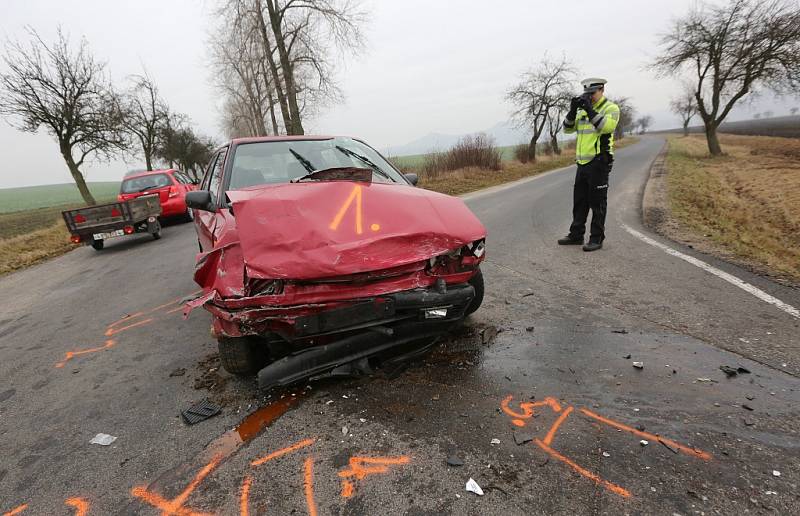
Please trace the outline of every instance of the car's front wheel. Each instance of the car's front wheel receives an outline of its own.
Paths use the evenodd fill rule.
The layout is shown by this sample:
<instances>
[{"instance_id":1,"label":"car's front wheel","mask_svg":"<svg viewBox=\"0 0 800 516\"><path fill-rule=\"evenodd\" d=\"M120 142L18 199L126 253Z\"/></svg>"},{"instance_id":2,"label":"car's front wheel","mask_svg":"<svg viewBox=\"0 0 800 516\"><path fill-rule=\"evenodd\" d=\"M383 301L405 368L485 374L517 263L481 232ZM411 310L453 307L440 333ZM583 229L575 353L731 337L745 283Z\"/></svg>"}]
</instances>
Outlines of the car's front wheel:
<instances>
[{"instance_id":1,"label":"car's front wheel","mask_svg":"<svg viewBox=\"0 0 800 516\"><path fill-rule=\"evenodd\" d=\"M467 308L465 315L469 315L478 310L482 303L484 296L484 282L481 269L478 269L477 273L467 282L474 287L475 292L475 296L472 300Z\"/></svg>"},{"instance_id":2,"label":"car's front wheel","mask_svg":"<svg viewBox=\"0 0 800 516\"><path fill-rule=\"evenodd\" d=\"M266 346L255 338L251 337L218 337L218 346L221 364L224 369L230 373L238 375L252 375L259 371L267 363L267 353Z\"/></svg>"}]
</instances>

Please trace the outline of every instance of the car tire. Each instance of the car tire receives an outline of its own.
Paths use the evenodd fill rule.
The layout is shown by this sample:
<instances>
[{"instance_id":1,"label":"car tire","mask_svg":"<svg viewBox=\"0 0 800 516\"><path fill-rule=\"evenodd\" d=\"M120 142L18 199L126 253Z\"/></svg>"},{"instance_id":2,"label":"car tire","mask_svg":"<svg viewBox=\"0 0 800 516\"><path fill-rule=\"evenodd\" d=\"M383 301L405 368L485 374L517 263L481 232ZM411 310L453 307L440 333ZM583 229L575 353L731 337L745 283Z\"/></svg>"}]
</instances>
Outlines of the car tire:
<instances>
[{"instance_id":1,"label":"car tire","mask_svg":"<svg viewBox=\"0 0 800 516\"><path fill-rule=\"evenodd\" d=\"M250 337L218 337L218 346L221 365L229 373L237 375L251 375L257 373L266 363L266 346L260 345L257 339Z\"/></svg>"},{"instance_id":2,"label":"car tire","mask_svg":"<svg viewBox=\"0 0 800 516\"><path fill-rule=\"evenodd\" d=\"M481 269L478 269L477 273L467 282L474 287L475 292L475 296L470 303L466 310L465 315L469 315L478 310L482 303L484 296L484 282Z\"/></svg>"},{"instance_id":3,"label":"car tire","mask_svg":"<svg viewBox=\"0 0 800 516\"><path fill-rule=\"evenodd\" d=\"M185 223L189 223L193 222L194 218L194 217L192 209L188 208L186 212L183 216L183 220Z\"/></svg>"},{"instance_id":4,"label":"car tire","mask_svg":"<svg viewBox=\"0 0 800 516\"><path fill-rule=\"evenodd\" d=\"M91 245L96 251L101 251L104 247L104 240L92 240Z\"/></svg>"},{"instance_id":5,"label":"car tire","mask_svg":"<svg viewBox=\"0 0 800 516\"><path fill-rule=\"evenodd\" d=\"M151 234L154 240L159 240L161 237L161 233L160 229L152 233Z\"/></svg>"}]
</instances>

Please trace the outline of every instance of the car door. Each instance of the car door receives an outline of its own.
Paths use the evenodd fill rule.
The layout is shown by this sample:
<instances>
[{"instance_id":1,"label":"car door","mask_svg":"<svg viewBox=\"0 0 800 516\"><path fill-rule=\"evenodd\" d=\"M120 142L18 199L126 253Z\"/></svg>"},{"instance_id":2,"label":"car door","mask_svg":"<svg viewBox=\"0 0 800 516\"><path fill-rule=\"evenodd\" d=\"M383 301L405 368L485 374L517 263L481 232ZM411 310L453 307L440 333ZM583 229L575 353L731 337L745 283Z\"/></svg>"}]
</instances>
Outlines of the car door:
<instances>
[{"instance_id":1,"label":"car door","mask_svg":"<svg viewBox=\"0 0 800 516\"><path fill-rule=\"evenodd\" d=\"M214 156L211 161L201 184L200 190L208 190L211 194L212 200L215 207L219 204L218 202L220 194L225 157L227 151L227 147L218 151ZM201 250L205 252L211 249L215 244L214 233L218 217L218 210L215 208L214 211L196 210L194 214L197 222L196 226Z\"/></svg>"}]
</instances>

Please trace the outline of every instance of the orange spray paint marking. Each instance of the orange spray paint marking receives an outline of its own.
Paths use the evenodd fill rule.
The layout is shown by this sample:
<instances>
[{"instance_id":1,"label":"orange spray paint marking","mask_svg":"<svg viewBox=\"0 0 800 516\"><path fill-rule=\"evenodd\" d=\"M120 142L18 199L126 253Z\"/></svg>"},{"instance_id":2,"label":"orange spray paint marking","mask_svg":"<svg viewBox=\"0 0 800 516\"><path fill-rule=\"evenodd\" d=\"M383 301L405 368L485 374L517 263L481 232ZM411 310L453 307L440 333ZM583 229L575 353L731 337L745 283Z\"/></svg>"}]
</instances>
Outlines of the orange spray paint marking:
<instances>
[{"instance_id":1,"label":"orange spray paint marking","mask_svg":"<svg viewBox=\"0 0 800 516\"><path fill-rule=\"evenodd\" d=\"M240 495L240 516L249 516L249 508L248 506L250 487L251 489L252 477L248 475L244 479L242 485Z\"/></svg>"},{"instance_id":2,"label":"orange spray paint marking","mask_svg":"<svg viewBox=\"0 0 800 516\"><path fill-rule=\"evenodd\" d=\"M539 439L534 439L534 441L538 446L552 457L566 464L579 474L595 482L596 484L601 485L610 491L626 498L631 496L630 492L620 486L605 480L593 473L583 468L554 450Z\"/></svg>"},{"instance_id":3,"label":"orange spray paint marking","mask_svg":"<svg viewBox=\"0 0 800 516\"><path fill-rule=\"evenodd\" d=\"M706 461L711 460L712 456L709 453L682 445L674 441L646 432L641 431L618 422L599 415L585 408L580 408L581 412L590 417L610 426L627 432L640 437L655 441L659 441L679 450L686 454L699 458Z\"/></svg>"},{"instance_id":4,"label":"orange spray paint marking","mask_svg":"<svg viewBox=\"0 0 800 516\"><path fill-rule=\"evenodd\" d=\"M171 500L167 500L157 493L153 493L147 490L146 486L140 486L135 487L130 491L133 496L141 499L156 508L162 510L162 516L203 516L208 513L202 513L183 507L190 495L207 476L218 466L222 459L221 454L214 457L210 463L203 467L185 489L175 498Z\"/></svg>"},{"instance_id":5,"label":"orange spray paint marking","mask_svg":"<svg viewBox=\"0 0 800 516\"><path fill-rule=\"evenodd\" d=\"M74 516L86 516L90 505L86 499L77 497L68 498L65 502L65 504L74 507L75 511Z\"/></svg>"},{"instance_id":6,"label":"orange spray paint marking","mask_svg":"<svg viewBox=\"0 0 800 516\"><path fill-rule=\"evenodd\" d=\"M355 185L351 193L330 224L329 228L336 231L344 216L355 199L356 205L356 222L356 233L360 235L363 231L362 222L362 194L361 185ZM373 231L377 231L374 228Z\"/></svg>"},{"instance_id":7,"label":"orange spray paint marking","mask_svg":"<svg viewBox=\"0 0 800 516\"><path fill-rule=\"evenodd\" d=\"M315 439L306 439L288 447L278 450L251 462L251 466L258 466L284 455L300 449L311 445L315 443Z\"/></svg>"},{"instance_id":8,"label":"orange spray paint marking","mask_svg":"<svg viewBox=\"0 0 800 516\"><path fill-rule=\"evenodd\" d=\"M83 350L71 351L66 352L63 360L54 365L57 368L63 368L67 362L76 356L103 351L109 349L117 343L112 338L106 341L105 345L99 347L86 349Z\"/></svg>"},{"instance_id":9,"label":"orange spray paint marking","mask_svg":"<svg viewBox=\"0 0 800 516\"><path fill-rule=\"evenodd\" d=\"M7 512L3 513L3 516L14 516L19 514L23 511L28 507L27 503L20 505L13 509Z\"/></svg>"},{"instance_id":10,"label":"orange spray paint marking","mask_svg":"<svg viewBox=\"0 0 800 516\"><path fill-rule=\"evenodd\" d=\"M345 479L351 477L361 480L372 474L382 474L388 472L389 466L396 465L402 465L410 463L410 458L406 456L401 456L397 457L351 457L349 460L349 468L338 473L339 477ZM346 498L352 496L354 489L352 483L345 480L343 483L341 495Z\"/></svg>"},{"instance_id":11,"label":"orange spray paint marking","mask_svg":"<svg viewBox=\"0 0 800 516\"><path fill-rule=\"evenodd\" d=\"M501 401L501 409L508 415L513 418L512 423L516 426L521 427L525 424L524 420L533 417L534 413L534 408L548 406L555 412L561 412L561 406L555 398L547 397L541 401L535 402L523 402L519 404L523 412L518 412L513 409L509 405L514 397L510 395Z\"/></svg>"},{"instance_id":12,"label":"orange spray paint marking","mask_svg":"<svg viewBox=\"0 0 800 516\"><path fill-rule=\"evenodd\" d=\"M108 327L104 335L109 337L135 327L141 326L150 323L155 320L152 318L148 318L128 325L117 328Z\"/></svg>"},{"instance_id":13,"label":"orange spray paint marking","mask_svg":"<svg viewBox=\"0 0 800 516\"><path fill-rule=\"evenodd\" d=\"M551 444L554 437L560 426L573 410L574 407L570 406L565 409L557 419L548 432L543 442L548 446Z\"/></svg>"},{"instance_id":14,"label":"orange spray paint marking","mask_svg":"<svg viewBox=\"0 0 800 516\"><path fill-rule=\"evenodd\" d=\"M314 498L313 481L313 470L314 462L312 456L305 459L304 470L304 488L309 516L317 516L317 506Z\"/></svg>"}]
</instances>

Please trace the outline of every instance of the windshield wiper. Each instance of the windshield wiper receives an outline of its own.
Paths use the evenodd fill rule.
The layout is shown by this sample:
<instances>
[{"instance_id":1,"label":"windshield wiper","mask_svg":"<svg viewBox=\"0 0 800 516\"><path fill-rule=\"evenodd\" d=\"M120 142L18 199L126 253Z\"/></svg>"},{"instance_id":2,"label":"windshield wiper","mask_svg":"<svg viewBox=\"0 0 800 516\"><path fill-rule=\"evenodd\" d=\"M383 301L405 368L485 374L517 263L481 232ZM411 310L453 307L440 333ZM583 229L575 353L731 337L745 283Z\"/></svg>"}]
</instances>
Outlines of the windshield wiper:
<instances>
[{"instance_id":1,"label":"windshield wiper","mask_svg":"<svg viewBox=\"0 0 800 516\"><path fill-rule=\"evenodd\" d=\"M315 168L311 162L295 151L289 147L289 152L302 164L309 174L315 173Z\"/></svg>"},{"instance_id":2,"label":"windshield wiper","mask_svg":"<svg viewBox=\"0 0 800 516\"><path fill-rule=\"evenodd\" d=\"M346 155L350 156L357 159L371 168L377 173L381 176L395 183L394 179L381 169L381 168L366 157L359 154L351 150L341 146L337 145L335 148Z\"/></svg>"},{"instance_id":3,"label":"windshield wiper","mask_svg":"<svg viewBox=\"0 0 800 516\"><path fill-rule=\"evenodd\" d=\"M290 180L291 183L297 183L307 179L313 179L315 175L326 172L329 172L335 170L348 170L353 167L329 167L322 169L314 170L305 175L295 179ZM355 170L362 170L367 173L372 172L368 169L352 169Z\"/></svg>"}]
</instances>

